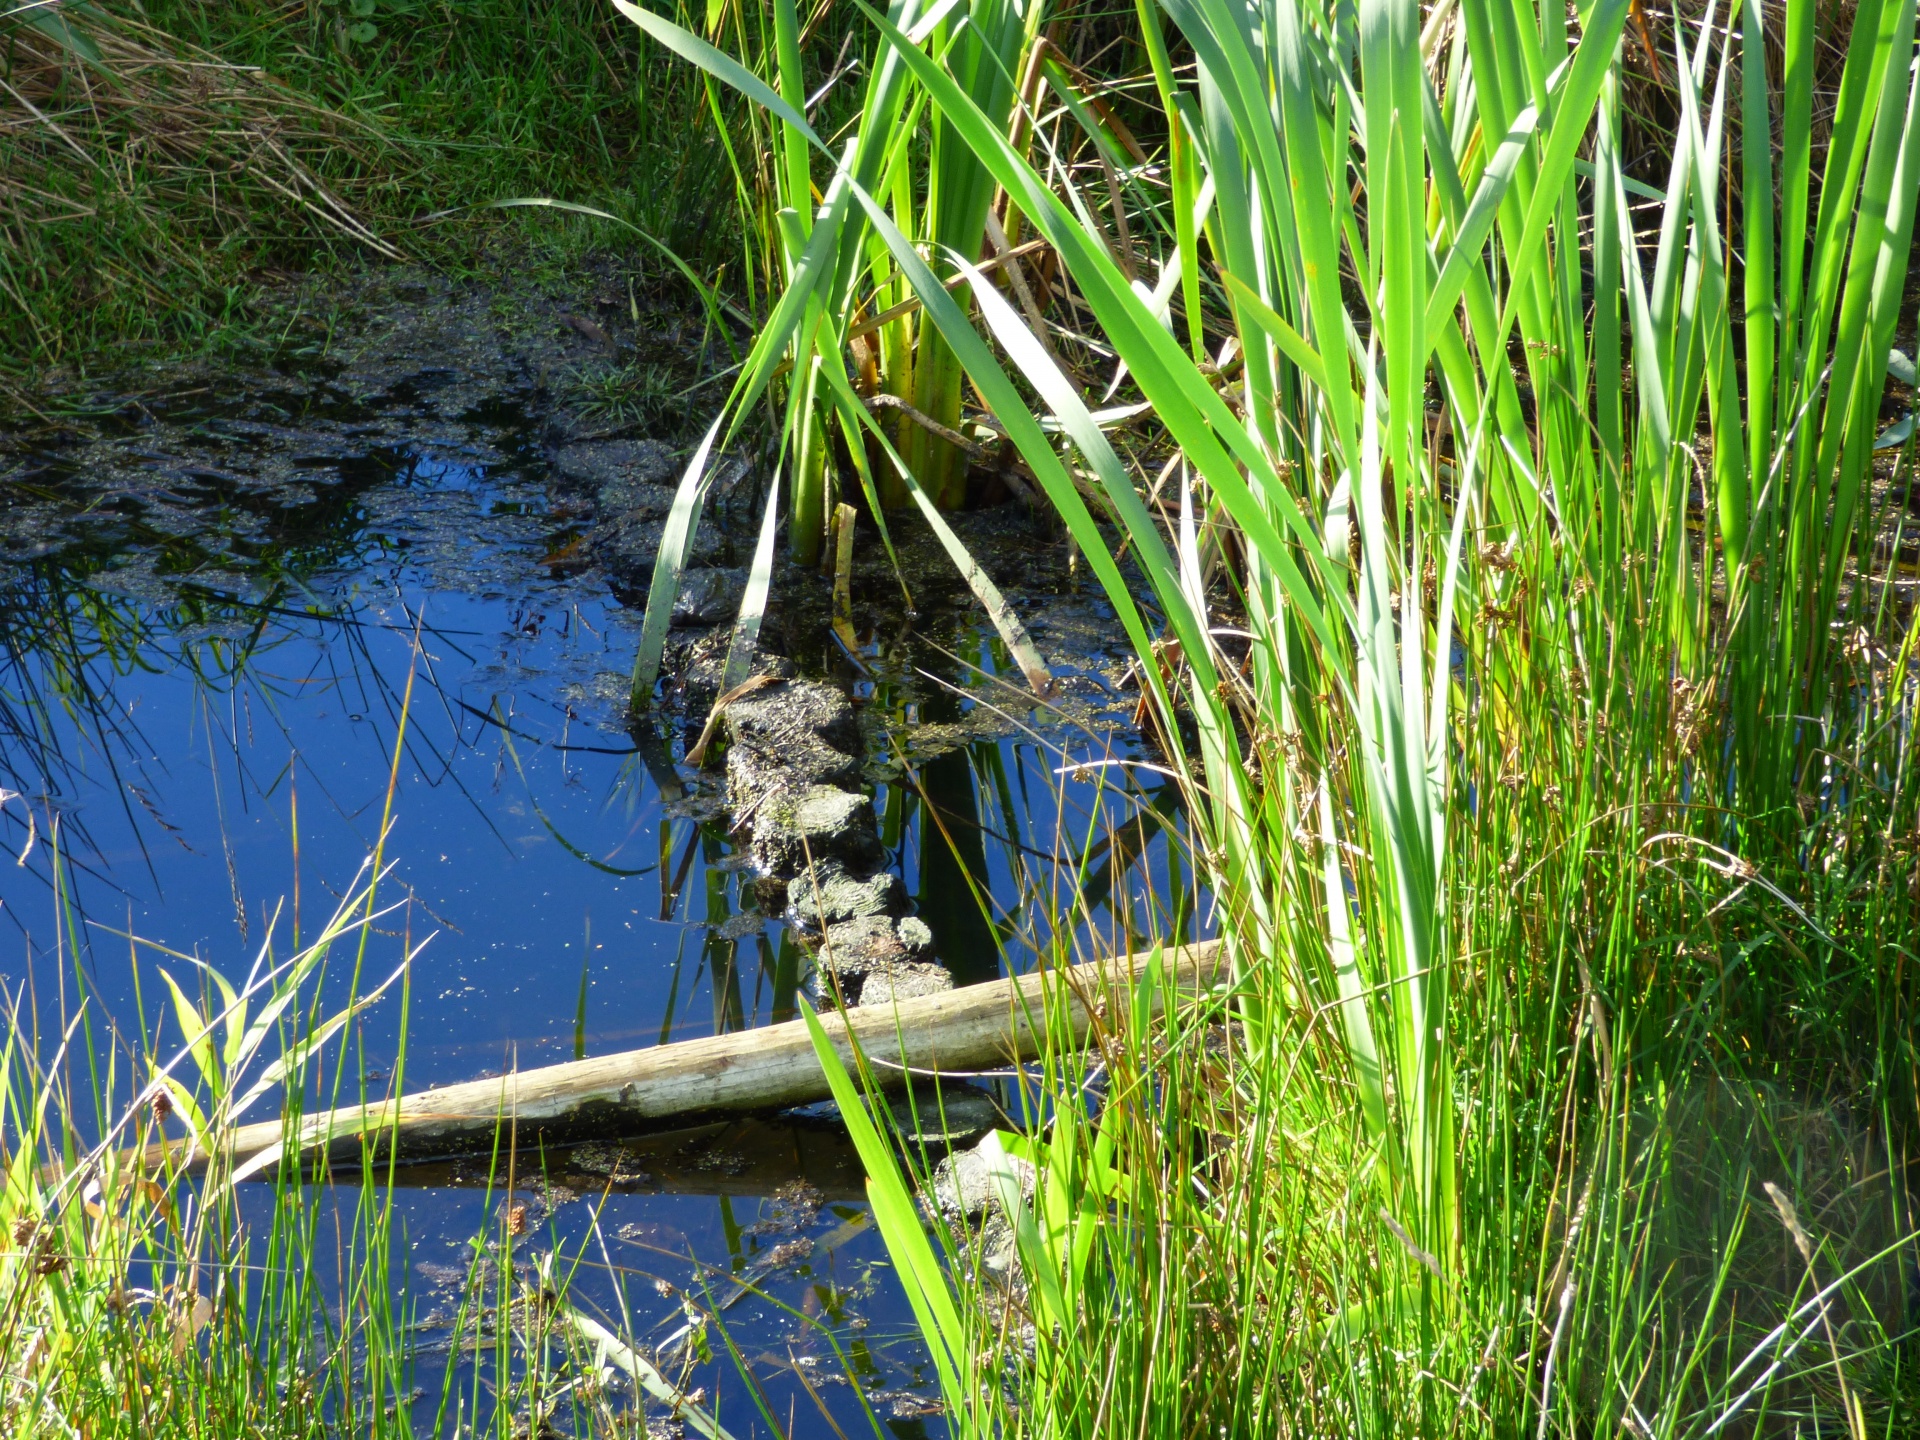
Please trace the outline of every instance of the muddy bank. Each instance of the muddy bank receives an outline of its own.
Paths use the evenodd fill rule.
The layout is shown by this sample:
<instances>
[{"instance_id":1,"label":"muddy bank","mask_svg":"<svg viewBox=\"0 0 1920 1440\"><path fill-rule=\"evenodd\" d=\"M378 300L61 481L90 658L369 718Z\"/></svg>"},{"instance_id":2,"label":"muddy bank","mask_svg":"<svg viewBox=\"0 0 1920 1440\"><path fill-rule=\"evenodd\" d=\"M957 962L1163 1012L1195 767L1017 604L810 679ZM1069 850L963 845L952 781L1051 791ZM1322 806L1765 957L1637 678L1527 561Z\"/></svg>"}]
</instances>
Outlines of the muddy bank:
<instances>
[{"instance_id":1,"label":"muddy bank","mask_svg":"<svg viewBox=\"0 0 1920 1440\"><path fill-rule=\"evenodd\" d=\"M543 563L554 572L604 583L623 599L644 598L664 517L698 431L722 398L736 337L721 335L651 268L609 253L563 264L505 251L488 279L457 279L408 265L287 283L254 302L257 331L273 341L213 358L57 382L26 411L0 417L0 482L10 498L0 530L0 561L23 561L134 536L164 550L169 539L192 538L153 569L173 589L248 589L276 561L351 564L365 557L324 553L332 522L412 455L440 448L479 463L545 467L552 499L524 528L547 541ZM861 654L847 656L827 625L831 589L821 577L781 562L760 643L806 678L836 681L863 709L878 687L908 703L936 693L926 677L974 663L1017 680L943 552L913 514L889 517L899 576L870 521L863 518L850 586ZM1056 672L1057 697L1045 723L1106 723L1131 711L1124 637L1049 517L1012 502L954 517L955 529L1022 615ZM766 470L754 445L721 459L676 608L665 702L668 713L704 708L719 674L715 631L736 609L765 497ZM460 561L459 517L422 496L418 546ZM910 716L909 752L932 755L945 742L938 705ZM1010 724L979 715L966 733Z\"/></svg>"}]
</instances>

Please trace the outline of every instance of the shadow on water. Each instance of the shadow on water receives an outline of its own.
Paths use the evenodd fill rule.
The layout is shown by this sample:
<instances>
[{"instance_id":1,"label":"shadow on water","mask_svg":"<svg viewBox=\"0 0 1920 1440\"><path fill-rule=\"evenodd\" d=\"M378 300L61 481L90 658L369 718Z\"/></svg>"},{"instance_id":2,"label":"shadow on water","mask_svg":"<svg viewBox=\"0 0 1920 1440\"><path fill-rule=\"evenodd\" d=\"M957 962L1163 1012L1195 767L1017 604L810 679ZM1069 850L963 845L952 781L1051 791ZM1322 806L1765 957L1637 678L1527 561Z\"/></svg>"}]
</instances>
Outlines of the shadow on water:
<instances>
[{"instance_id":1,"label":"shadow on water","mask_svg":"<svg viewBox=\"0 0 1920 1440\"><path fill-rule=\"evenodd\" d=\"M629 725L622 706L638 622L576 558L585 515L553 486L533 425L497 404L426 426L412 407L430 375L372 405L318 388L221 407L201 397L146 406L88 433L42 437L0 467L0 910L15 939L0 978L40 1037L85 997L124 1035L155 1039L158 947L237 973L264 944L283 948L331 910L391 818L388 931L417 945L404 1056L408 1088L792 1018L810 970L808 952L769 907L722 809L723 774L678 765L687 737ZM1133 755L1127 740L1032 732L927 747L917 737L929 722L957 725L994 691L974 666L933 677L884 666L866 699L896 754L871 772L886 845L960 984L1029 964L1062 925L1144 940L1196 908L1177 861L1178 805L1150 772L1072 765ZM911 1397L927 1378L867 1227L857 1169L837 1127L748 1120L692 1133L516 1157L511 1190L539 1208L554 1247L602 1246L608 1314L626 1277L678 1286L750 1274L802 1314L831 1316L858 1346L866 1389ZM501 1201L498 1169L446 1165L399 1174L415 1305L430 1319L440 1279ZM764 1374L805 1370L845 1425L859 1410L822 1381L804 1327L754 1294L729 1303L743 1349ZM357 1041L367 1086L378 1091L402 1053L399 1015L369 1011ZM56 835L68 882L57 914L51 841ZM984 661L997 642L966 631Z\"/></svg>"}]
</instances>

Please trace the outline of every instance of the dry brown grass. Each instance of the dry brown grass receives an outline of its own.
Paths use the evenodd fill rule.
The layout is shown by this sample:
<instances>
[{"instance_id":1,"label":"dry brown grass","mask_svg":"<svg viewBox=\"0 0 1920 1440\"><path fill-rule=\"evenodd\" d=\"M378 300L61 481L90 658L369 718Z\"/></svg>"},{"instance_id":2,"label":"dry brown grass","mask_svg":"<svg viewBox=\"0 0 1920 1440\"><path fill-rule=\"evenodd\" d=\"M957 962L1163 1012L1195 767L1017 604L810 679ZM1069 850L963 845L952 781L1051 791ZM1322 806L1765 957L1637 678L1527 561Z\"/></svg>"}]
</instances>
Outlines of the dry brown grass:
<instances>
[{"instance_id":1,"label":"dry brown grass","mask_svg":"<svg viewBox=\"0 0 1920 1440\"><path fill-rule=\"evenodd\" d=\"M1680 45L1692 55L1710 11L1718 33L1741 25L1741 6L1700 0L1681 0L1676 4L1639 6L1630 21L1623 51L1621 106L1623 117L1622 153L1631 174L1655 184L1665 184L1680 115L1677 89L1676 31ZM1824 162L1845 61L1846 39L1852 32L1855 0L1831 0L1816 18L1811 137L1815 184ZM1726 146L1728 194L1739 193L1742 60L1736 49L1727 78ZM1786 0L1761 0L1769 92L1777 97L1784 82ZM1775 130L1773 148L1776 182L1782 160L1780 134ZM1710 59L1703 94L1712 95L1717 64Z\"/></svg>"}]
</instances>

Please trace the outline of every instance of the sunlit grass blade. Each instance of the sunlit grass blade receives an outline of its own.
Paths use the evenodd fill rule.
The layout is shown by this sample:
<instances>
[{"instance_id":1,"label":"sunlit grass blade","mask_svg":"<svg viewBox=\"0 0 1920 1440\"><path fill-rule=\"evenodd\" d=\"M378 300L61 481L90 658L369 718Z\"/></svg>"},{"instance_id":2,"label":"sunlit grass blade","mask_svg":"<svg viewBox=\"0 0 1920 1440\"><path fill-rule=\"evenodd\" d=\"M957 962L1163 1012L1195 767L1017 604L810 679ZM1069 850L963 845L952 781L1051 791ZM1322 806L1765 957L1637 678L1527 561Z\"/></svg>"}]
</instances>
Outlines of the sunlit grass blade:
<instances>
[{"instance_id":1,"label":"sunlit grass blade","mask_svg":"<svg viewBox=\"0 0 1920 1440\"><path fill-rule=\"evenodd\" d=\"M658 543L630 688L630 705L637 713L650 707L658 678L674 604L698 524L700 510L711 475L709 464L724 414L714 420L693 453L679 483Z\"/></svg>"},{"instance_id":2,"label":"sunlit grass blade","mask_svg":"<svg viewBox=\"0 0 1920 1440\"><path fill-rule=\"evenodd\" d=\"M818 1059L866 1171L869 1202L923 1336L930 1347L950 1417L963 1425L972 1408L970 1390L962 1381L967 1372L969 1351L966 1331L941 1262L927 1236L912 1193L901 1174L891 1145L881 1136L839 1054L814 1010L804 999L799 1002Z\"/></svg>"}]
</instances>

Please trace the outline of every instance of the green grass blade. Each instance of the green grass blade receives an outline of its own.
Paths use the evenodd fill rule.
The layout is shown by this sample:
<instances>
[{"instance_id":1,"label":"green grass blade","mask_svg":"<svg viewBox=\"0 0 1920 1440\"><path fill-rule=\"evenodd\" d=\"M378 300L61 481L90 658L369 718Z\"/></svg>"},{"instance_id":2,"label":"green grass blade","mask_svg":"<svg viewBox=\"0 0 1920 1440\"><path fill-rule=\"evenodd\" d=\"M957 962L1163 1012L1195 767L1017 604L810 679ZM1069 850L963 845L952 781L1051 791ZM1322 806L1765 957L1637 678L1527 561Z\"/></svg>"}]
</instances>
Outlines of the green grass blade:
<instances>
[{"instance_id":1,"label":"green grass blade","mask_svg":"<svg viewBox=\"0 0 1920 1440\"><path fill-rule=\"evenodd\" d=\"M726 412L715 417L693 454L679 484L658 544L630 689L630 705L636 713L651 707L662 660L673 607L696 530L700 506L711 478L707 464Z\"/></svg>"},{"instance_id":2,"label":"green grass blade","mask_svg":"<svg viewBox=\"0 0 1920 1440\"><path fill-rule=\"evenodd\" d=\"M914 1197L901 1174L892 1149L878 1131L836 1047L812 1006L802 999L798 1002L817 1056L867 1175L869 1202L924 1339L932 1353L951 1416L958 1420L969 1414L969 1396L961 1381L968 1358L966 1334L943 1268L928 1239ZM858 1051L849 1037L846 1041L858 1061Z\"/></svg>"}]
</instances>

